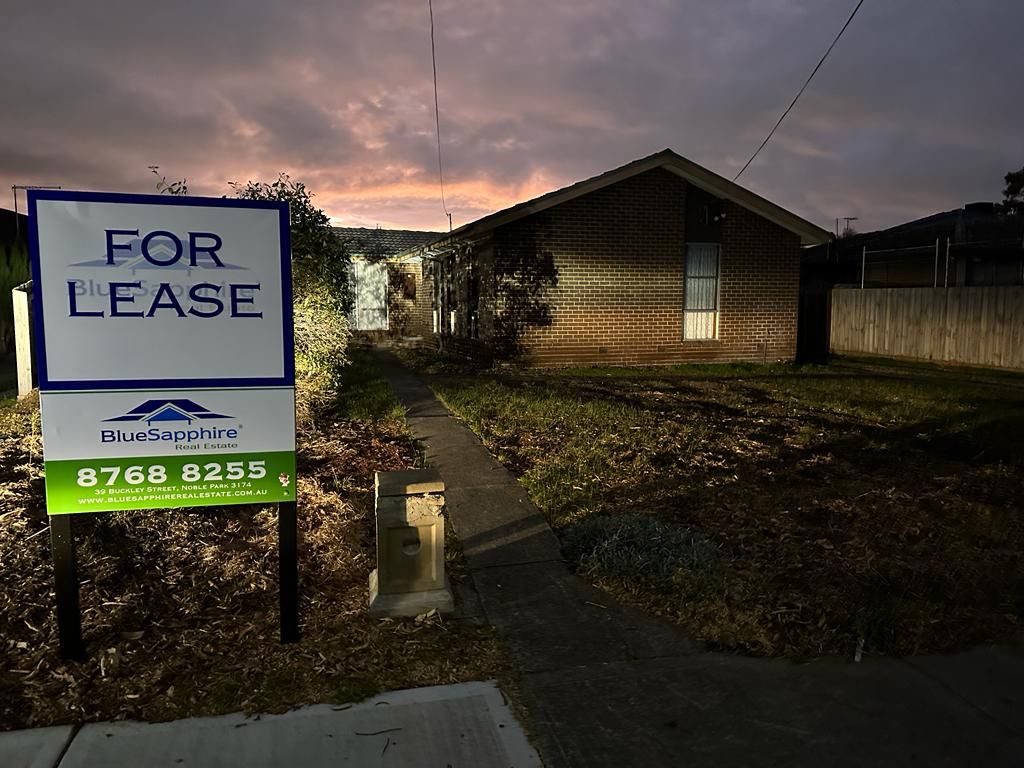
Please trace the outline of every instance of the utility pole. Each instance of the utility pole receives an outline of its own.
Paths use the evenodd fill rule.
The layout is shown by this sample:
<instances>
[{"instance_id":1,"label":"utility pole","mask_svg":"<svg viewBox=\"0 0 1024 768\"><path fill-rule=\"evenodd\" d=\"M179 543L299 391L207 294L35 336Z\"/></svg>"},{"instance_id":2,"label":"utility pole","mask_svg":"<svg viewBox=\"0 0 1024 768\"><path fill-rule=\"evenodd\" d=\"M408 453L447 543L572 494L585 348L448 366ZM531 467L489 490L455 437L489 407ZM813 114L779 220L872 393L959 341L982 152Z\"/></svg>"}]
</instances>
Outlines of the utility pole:
<instances>
[{"instance_id":1,"label":"utility pole","mask_svg":"<svg viewBox=\"0 0 1024 768\"><path fill-rule=\"evenodd\" d=\"M850 231L850 222L858 220L859 217L853 216L843 216L844 226L843 235Z\"/></svg>"},{"instance_id":2,"label":"utility pole","mask_svg":"<svg viewBox=\"0 0 1024 768\"><path fill-rule=\"evenodd\" d=\"M14 184L11 186L14 203L15 222L16 234L16 239L20 239L20 222L18 214L18 207L17 190L41 189L61 189L62 187L58 185L24 185Z\"/></svg>"}]
</instances>

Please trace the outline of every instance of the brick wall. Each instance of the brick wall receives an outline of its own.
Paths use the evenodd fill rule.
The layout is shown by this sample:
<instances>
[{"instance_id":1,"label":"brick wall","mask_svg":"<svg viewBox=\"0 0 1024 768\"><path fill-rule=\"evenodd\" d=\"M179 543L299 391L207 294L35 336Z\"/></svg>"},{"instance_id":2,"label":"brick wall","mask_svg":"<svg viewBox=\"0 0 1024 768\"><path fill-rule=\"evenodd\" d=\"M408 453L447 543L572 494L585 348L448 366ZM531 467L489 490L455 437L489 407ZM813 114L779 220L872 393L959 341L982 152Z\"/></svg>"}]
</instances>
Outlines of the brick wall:
<instances>
[{"instance_id":1,"label":"brick wall","mask_svg":"<svg viewBox=\"0 0 1024 768\"><path fill-rule=\"evenodd\" d=\"M799 296L799 237L735 204L728 204L722 233L721 300L720 338L724 353L732 360L793 360L796 352L797 315Z\"/></svg>"},{"instance_id":2,"label":"brick wall","mask_svg":"<svg viewBox=\"0 0 1024 768\"><path fill-rule=\"evenodd\" d=\"M433 335L433 306L432 302L433 290L433 281L431 277L429 262L424 262L414 265L418 281L416 298L412 309L413 325L416 330L416 335L429 336Z\"/></svg>"},{"instance_id":3,"label":"brick wall","mask_svg":"<svg viewBox=\"0 0 1024 768\"><path fill-rule=\"evenodd\" d=\"M538 365L583 364L653 364L683 362L793 359L795 353L799 271L799 237L728 201L722 205L719 333L715 341L682 340L687 182L664 169L655 169L495 230L493 235L495 283L500 284L503 272L521 276L525 255L533 253L541 274L527 276L535 289L527 292L534 305L518 338L525 362ZM502 313L500 288L496 312Z\"/></svg>"},{"instance_id":4,"label":"brick wall","mask_svg":"<svg viewBox=\"0 0 1024 768\"><path fill-rule=\"evenodd\" d=\"M432 305L432 282L428 270L423 269L419 263L392 263L387 264L388 276L388 329L377 331L352 331L357 341L377 343L385 343L398 340L407 341L421 336L427 344L434 344Z\"/></svg>"},{"instance_id":5,"label":"brick wall","mask_svg":"<svg viewBox=\"0 0 1024 768\"><path fill-rule=\"evenodd\" d=\"M404 310L406 317L405 327L408 331L407 336L419 339L416 346L435 350L439 348L440 337L434 331L434 308L433 303L434 285L431 264L428 260L421 263L404 265L406 269L413 274L416 281L416 294L414 300L407 300Z\"/></svg>"},{"instance_id":6,"label":"brick wall","mask_svg":"<svg viewBox=\"0 0 1024 768\"><path fill-rule=\"evenodd\" d=\"M423 275L420 263L393 263L388 265L388 332L390 336L410 337L428 335L432 329L432 321L430 313L430 292L424 289Z\"/></svg>"}]
</instances>

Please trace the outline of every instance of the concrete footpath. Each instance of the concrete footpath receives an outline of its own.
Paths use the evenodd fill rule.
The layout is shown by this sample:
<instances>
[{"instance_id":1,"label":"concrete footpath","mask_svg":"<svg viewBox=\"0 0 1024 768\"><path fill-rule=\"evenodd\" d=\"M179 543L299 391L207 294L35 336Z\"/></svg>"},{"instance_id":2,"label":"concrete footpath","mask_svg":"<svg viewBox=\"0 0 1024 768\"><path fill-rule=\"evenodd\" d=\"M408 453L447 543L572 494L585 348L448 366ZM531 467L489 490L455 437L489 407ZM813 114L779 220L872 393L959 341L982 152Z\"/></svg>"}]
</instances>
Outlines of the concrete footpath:
<instances>
[{"instance_id":1,"label":"concrete footpath","mask_svg":"<svg viewBox=\"0 0 1024 768\"><path fill-rule=\"evenodd\" d=\"M499 766L540 768L540 761L510 712L500 691L492 683L468 683L387 693L353 706L311 706L281 715L245 716L241 714L158 723L121 722L35 729L0 734L0 767L7 768L281 768L394 767L398 768Z\"/></svg>"},{"instance_id":2,"label":"concrete footpath","mask_svg":"<svg viewBox=\"0 0 1024 768\"><path fill-rule=\"evenodd\" d=\"M445 482L449 519L462 544L484 613L507 641L522 672L521 691L532 720L529 726L547 768L566 766L822 766L1020 766L1024 765L1024 655L1017 650L990 648L952 656L799 664L710 653L672 626L617 603L570 573L561 559L558 540L514 476L497 463L472 432L450 414L421 381L389 353L377 352L384 374L405 408L412 434L424 444L428 464L439 469Z\"/></svg>"}]
</instances>

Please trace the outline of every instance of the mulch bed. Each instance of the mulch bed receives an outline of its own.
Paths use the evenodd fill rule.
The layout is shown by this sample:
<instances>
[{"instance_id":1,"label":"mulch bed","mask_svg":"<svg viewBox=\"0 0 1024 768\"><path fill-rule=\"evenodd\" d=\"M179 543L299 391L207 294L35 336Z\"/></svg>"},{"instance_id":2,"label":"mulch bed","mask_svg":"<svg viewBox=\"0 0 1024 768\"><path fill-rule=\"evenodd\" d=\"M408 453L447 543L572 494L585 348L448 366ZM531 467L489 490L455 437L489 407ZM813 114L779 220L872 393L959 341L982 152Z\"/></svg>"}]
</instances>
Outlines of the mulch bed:
<instances>
[{"instance_id":1,"label":"mulch bed","mask_svg":"<svg viewBox=\"0 0 1024 768\"><path fill-rule=\"evenodd\" d=\"M277 511L256 506L79 515L74 522L87 662L63 664L58 657L47 522L44 507L36 404L29 402L0 412L0 660L0 729L125 718L155 721L236 711L282 711L304 703L354 701L384 690L501 676L505 661L492 629L430 616L406 620L375 620L366 616L367 577L374 564L373 471L406 469L416 464L416 450L402 423L390 421L335 421L299 438L299 504L302 643L286 646L278 644Z\"/></svg>"}]
</instances>

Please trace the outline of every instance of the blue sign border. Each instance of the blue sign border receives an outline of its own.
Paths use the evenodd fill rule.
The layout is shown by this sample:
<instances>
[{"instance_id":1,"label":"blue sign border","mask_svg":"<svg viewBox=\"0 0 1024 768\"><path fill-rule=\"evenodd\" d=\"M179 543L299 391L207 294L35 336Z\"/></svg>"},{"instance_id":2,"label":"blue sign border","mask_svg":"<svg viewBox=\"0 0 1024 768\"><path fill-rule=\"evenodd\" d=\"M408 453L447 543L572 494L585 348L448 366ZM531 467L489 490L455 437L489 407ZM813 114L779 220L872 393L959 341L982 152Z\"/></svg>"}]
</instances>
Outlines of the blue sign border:
<instances>
[{"instance_id":1,"label":"blue sign border","mask_svg":"<svg viewBox=\"0 0 1024 768\"><path fill-rule=\"evenodd\" d=\"M40 391L65 391L213 387L293 387L295 382L289 210L286 202L188 196L170 196L96 192L29 189L27 193L29 224L29 251L33 282L33 324L36 345L36 362ZM266 378L139 379L99 380L66 380L52 381L48 378L43 311L37 209L37 201L88 202L151 205L172 205L208 208L213 207L276 210L279 215L282 292L283 350L283 376Z\"/></svg>"}]
</instances>

